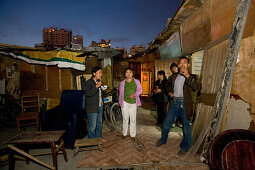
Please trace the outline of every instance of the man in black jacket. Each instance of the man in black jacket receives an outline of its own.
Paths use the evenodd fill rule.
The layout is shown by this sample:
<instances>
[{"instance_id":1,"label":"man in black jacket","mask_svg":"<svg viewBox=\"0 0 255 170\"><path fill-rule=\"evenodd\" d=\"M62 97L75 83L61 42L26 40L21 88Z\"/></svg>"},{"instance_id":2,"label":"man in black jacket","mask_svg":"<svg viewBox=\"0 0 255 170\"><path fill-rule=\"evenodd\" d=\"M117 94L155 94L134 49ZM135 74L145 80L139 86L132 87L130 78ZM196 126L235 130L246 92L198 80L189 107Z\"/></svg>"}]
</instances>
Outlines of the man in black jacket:
<instances>
[{"instance_id":1,"label":"man in black jacket","mask_svg":"<svg viewBox=\"0 0 255 170\"><path fill-rule=\"evenodd\" d=\"M169 131L177 116L180 116L182 122L183 130L183 138L180 145L181 148L177 155L183 156L189 149L191 144L191 130L190 121L193 115L193 103L191 93L192 91L201 90L201 85L198 81L196 75L190 74L188 70L189 66L189 59L185 57L181 57L178 61L178 66L180 70L179 73L173 74L168 82L167 81L166 88L167 92L173 99L170 104L170 108L165 119L162 127L161 138L156 144L157 148L163 144L166 144L168 136Z\"/></svg>"},{"instance_id":2,"label":"man in black jacket","mask_svg":"<svg viewBox=\"0 0 255 170\"><path fill-rule=\"evenodd\" d=\"M103 106L102 89L101 91L102 79L102 71L101 67L96 67L92 68L92 77L88 80L87 81L85 86L86 104L86 110L88 117L88 138L96 138L98 137L102 138L102 122Z\"/></svg>"}]
</instances>

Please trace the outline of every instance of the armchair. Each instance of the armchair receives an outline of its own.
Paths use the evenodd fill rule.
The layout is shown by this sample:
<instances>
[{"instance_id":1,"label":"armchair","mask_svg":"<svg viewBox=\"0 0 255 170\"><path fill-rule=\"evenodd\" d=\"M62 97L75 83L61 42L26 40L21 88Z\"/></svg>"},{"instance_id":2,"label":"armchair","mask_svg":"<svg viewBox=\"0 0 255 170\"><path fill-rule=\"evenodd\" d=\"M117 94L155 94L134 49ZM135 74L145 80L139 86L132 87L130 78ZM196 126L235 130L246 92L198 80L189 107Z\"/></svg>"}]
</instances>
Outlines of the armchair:
<instances>
[{"instance_id":1,"label":"armchair","mask_svg":"<svg viewBox=\"0 0 255 170\"><path fill-rule=\"evenodd\" d=\"M61 97L60 104L54 108L40 113L41 128L43 131L64 130L66 131L63 137L64 141L64 144L66 148L73 149L74 147L75 139L80 139L87 135L86 117L85 110L85 91L81 90L64 90Z\"/></svg>"}]
</instances>

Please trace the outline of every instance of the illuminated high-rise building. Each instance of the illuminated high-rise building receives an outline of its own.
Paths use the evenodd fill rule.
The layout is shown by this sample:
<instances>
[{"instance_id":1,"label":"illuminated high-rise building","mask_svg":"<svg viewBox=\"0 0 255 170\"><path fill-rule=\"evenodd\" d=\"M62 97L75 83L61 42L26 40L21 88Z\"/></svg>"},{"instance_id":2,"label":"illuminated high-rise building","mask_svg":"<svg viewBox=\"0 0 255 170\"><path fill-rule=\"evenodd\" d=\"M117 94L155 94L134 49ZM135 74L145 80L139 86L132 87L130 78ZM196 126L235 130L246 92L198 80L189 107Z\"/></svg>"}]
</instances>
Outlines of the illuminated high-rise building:
<instances>
[{"instance_id":1,"label":"illuminated high-rise building","mask_svg":"<svg viewBox=\"0 0 255 170\"><path fill-rule=\"evenodd\" d=\"M43 43L44 47L55 47L62 48L66 46L71 44L72 38L72 32L71 30L63 29L59 29L52 27L48 28L44 28L43 31Z\"/></svg>"}]
</instances>

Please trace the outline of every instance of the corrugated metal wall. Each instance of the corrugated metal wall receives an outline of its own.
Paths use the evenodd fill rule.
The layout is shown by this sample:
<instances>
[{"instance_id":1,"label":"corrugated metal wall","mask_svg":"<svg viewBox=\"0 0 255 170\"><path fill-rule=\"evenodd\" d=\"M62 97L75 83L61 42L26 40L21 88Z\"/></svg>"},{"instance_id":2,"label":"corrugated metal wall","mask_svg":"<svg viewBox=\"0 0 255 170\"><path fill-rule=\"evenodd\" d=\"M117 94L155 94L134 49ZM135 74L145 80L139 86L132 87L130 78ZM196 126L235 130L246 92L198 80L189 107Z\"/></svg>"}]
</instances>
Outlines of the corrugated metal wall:
<instances>
[{"instance_id":1,"label":"corrugated metal wall","mask_svg":"<svg viewBox=\"0 0 255 170\"><path fill-rule=\"evenodd\" d=\"M205 50L201 75L202 90L201 91L202 95L205 94L211 94L216 95L218 89L220 84L221 73L222 73L227 49L228 45L228 40L225 41ZM211 114L213 106L204 104L206 102L202 101L200 101L202 102L197 104L196 113L197 115L194 124L192 141L196 141L201 132L204 127L208 126L209 121L211 117Z\"/></svg>"}]
</instances>

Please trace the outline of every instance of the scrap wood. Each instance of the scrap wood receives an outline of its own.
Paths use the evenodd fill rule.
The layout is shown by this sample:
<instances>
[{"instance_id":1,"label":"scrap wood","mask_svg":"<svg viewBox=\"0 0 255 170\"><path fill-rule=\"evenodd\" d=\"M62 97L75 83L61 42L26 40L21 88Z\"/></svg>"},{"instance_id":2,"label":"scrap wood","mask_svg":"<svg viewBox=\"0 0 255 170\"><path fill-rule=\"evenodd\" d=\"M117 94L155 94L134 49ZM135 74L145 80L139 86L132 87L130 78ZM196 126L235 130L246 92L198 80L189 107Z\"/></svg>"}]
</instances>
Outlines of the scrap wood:
<instances>
[{"instance_id":1,"label":"scrap wood","mask_svg":"<svg viewBox=\"0 0 255 170\"><path fill-rule=\"evenodd\" d=\"M55 170L56 168L52 166L47 164L48 163L43 162L40 160L21 150L14 146L9 144L8 147L21 154L35 161L36 162L37 162L42 165L45 166L50 169Z\"/></svg>"}]
</instances>

